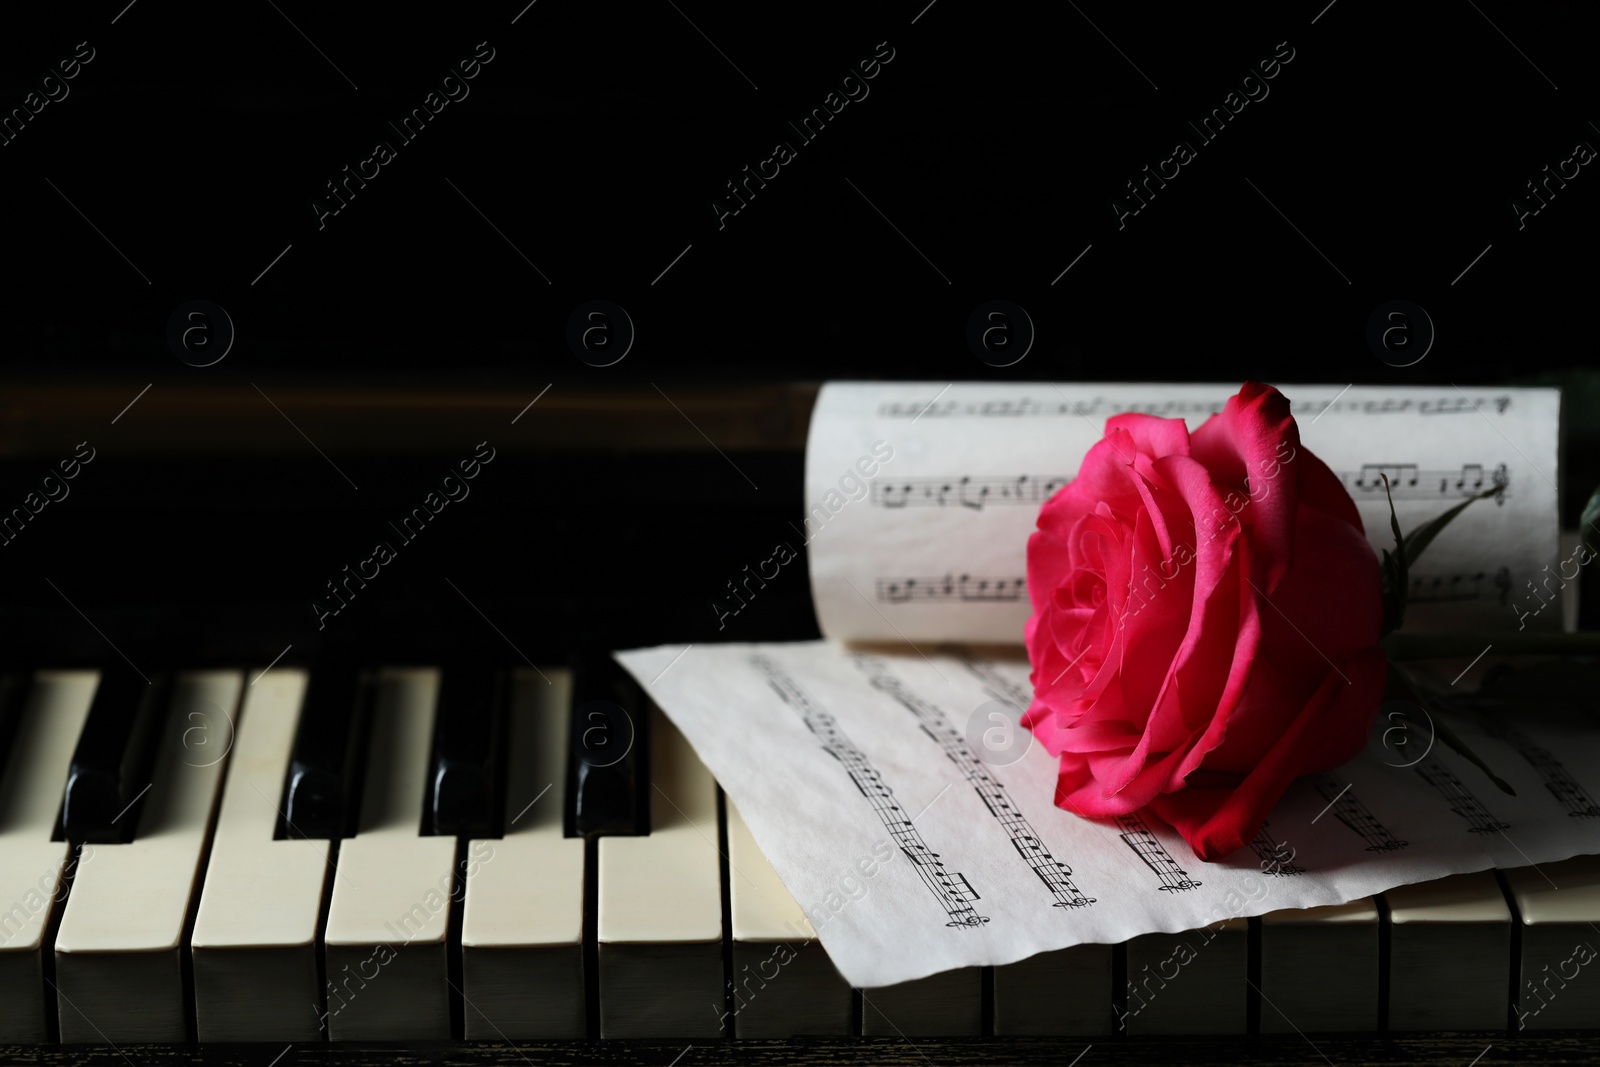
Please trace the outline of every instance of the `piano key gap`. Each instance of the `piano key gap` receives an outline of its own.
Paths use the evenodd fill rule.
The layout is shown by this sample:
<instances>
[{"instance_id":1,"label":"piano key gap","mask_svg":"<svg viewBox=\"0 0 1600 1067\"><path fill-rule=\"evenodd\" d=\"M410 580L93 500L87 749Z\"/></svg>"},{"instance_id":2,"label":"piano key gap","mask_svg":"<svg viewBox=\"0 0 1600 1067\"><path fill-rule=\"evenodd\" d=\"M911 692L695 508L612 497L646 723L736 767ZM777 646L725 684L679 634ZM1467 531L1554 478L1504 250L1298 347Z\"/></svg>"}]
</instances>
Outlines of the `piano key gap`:
<instances>
[{"instance_id":1,"label":"piano key gap","mask_svg":"<svg viewBox=\"0 0 1600 1067\"><path fill-rule=\"evenodd\" d=\"M1128 1010L1128 976L1127 943L1123 941L1115 944L1112 948L1112 978L1111 1003L1113 1014L1113 1039L1124 1039L1128 1037L1126 1022Z\"/></svg>"},{"instance_id":2,"label":"piano key gap","mask_svg":"<svg viewBox=\"0 0 1600 1067\"><path fill-rule=\"evenodd\" d=\"M1509 979L1506 1031L1509 1036L1519 1033L1517 1011L1522 982L1522 948L1523 920L1513 892L1503 872L1498 868L1492 872L1511 915Z\"/></svg>"},{"instance_id":3,"label":"piano key gap","mask_svg":"<svg viewBox=\"0 0 1600 1067\"><path fill-rule=\"evenodd\" d=\"M727 801L723 790L719 784L716 788L721 916L722 920L722 936L721 955L724 978L724 1013L721 1017L727 1021L723 1035L724 1040L732 1040L735 1035L737 1009L734 985L731 895L729 849L727 822Z\"/></svg>"},{"instance_id":4,"label":"piano key gap","mask_svg":"<svg viewBox=\"0 0 1600 1067\"><path fill-rule=\"evenodd\" d=\"M1247 959L1246 963L1248 984L1244 994L1246 998L1246 1034L1259 1035L1261 1031L1261 998L1259 994L1262 978L1261 942L1262 938L1261 921L1259 917L1249 917L1247 925Z\"/></svg>"},{"instance_id":5,"label":"piano key gap","mask_svg":"<svg viewBox=\"0 0 1600 1067\"><path fill-rule=\"evenodd\" d=\"M331 899L338 876L338 867L340 859L340 839L334 838L328 842L327 862L329 867L328 877L324 877L315 938L316 1000L313 1008L321 1021L321 1041L331 1041L331 1034L327 1022L329 1015L328 992L330 983L327 977L327 954L326 933L331 911Z\"/></svg>"},{"instance_id":6,"label":"piano key gap","mask_svg":"<svg viewBox=\"0 0 1600 1067\"><path fill-rule=\"evenodd\" d=\"M465 986L463 964L463 943L462 939L466 894L467 863L464 859L454 864L446 946L446 959L447 975L450 987L448 1002L450 1018L450 1032L453 1040L460 1041L465 1039ZM470 838L462 837L457 839L457 855L464 857L470 852Z\"/></svg>"},{"instance_id":7,"label":"piano key gap","mask_svg":"<svg viewBox=\"0 0 1600 1067\"><path fill-rule=\"evenodd\" d=\"M1377 1025L1379 1034L1387 1032L1389 1028L1390 972L1392 951L1392 923L1390 906L1381 892L1371 896L1379 915L1378 974L1378 1002Z\"/></svg>"},{"instance_id":8,"label":"piano key gap","mask_svg":"<svg viewBox=\"0 0 1600 1067\"><path fill-rule=\"evenodd\" d=\"M588 1041L599 1041L600 1011L598 924L599 838L592 836L585 839L582 954L586 997L586 1030Z\"/></svg>"},{"instance_id":9,"label":"piano key gap","mask_svg":"<svg viewBox=\"0 0 1600 1067\"><path fill-rule=\"evenodd\" d=\"M990 966L981 967L980 982L980 1034L985 1037L991 1037L995 1035L994 1022L995 991L994 986L994 968Z\"/></svg>"},{"instance_id":10,"label":"piano key gap","mask_svg":"<svg viewBox=\"0 0 1600 1067\"><path fill-rule=\"evenodd\" d=\"M46 983L47 994L43 998L45 1017L45 1033L50 1041L60 1044L58 977L56 971L55 943L85 845L78 843L73 846L71 857L62 867L45 932L40 944L41 971Z\"/></svg>"},{"instance_id":11,"label":"piano key gap","mask_svg":"<svg viewBox=\"0 0 1600 1067\"><path fill-rule=\"evenodd\" d=\"M206 881L222 805L222 797L231 767L232 744L242 719L244 694L241 690L229 714L234 727L229 739L229 748L220 759L221 766L215 801L211 806L195 871L194 890L190 895L178 953L186 1039L192 1045L198 1045L198 1022L192 942L204 886Z\"/></svg>"}]
</instances>

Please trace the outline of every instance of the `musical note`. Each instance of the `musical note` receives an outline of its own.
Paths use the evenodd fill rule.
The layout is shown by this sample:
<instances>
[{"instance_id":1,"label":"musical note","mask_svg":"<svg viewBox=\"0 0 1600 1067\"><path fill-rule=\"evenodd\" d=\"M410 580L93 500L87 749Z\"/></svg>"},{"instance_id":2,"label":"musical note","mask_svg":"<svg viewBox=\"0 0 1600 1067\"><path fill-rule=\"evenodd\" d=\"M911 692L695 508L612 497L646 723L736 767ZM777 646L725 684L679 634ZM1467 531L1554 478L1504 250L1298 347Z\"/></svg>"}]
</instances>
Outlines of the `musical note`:
<instances>
[{"instance_id":1,"label":"musical note","mask_svg":"<svg viewBox=\"0 0 1600 1067\"><path fill-rule=\"evenodd\" d=\"M889 508L959 506L978 511L997 505L1039 505L1071 480L1067 475L1040 476L1023 474L996 476L953 475L915 478L897 482L874 482L869 497L871 505Z\"/></svg>"},{"instance_id":2,"label":"musical note","mask_svg":"<svg viewBox=\"0 0 1600 1067\"><path fill-rule=\"evenodd\" d=\"M878 598L892 603L902 603L912 600L916 593L917 579L911 578L902 581L880 580L878 587Z\"/></svg>"},{"instance_id":3,"label":"musical note","mask_svg":"<svg viewBox=\"0 0 1600 1067\"><path fill-rule=\"evenodd\" d=\"M1497 489L1494 498L1498 506L1504 506L1506 495L1506 490L1509 485L1509 473L1506 463L1501 463L1497 467L1492 477L1493 483Z\"/></svg>"},{"instance_id":4,"label":"musical note","mask_svg":"<svg viewBox=\"0 0 1600 1067\"><path fill-rule=\"evenodd\" d=\"M979 483L975 494L969 494L968 490L972 483L970 476L963 476L960 480L960 505L976 510L981 510L990 492L990 486L985 483Z\"/></svg>"},{"instance_id":5,"label":"musical note","mask_svg":"<svg viewBox=\"0 0 1600 1067\"><path fill-rule=\"evenodd\" d=\"M862 751L848 739L833 716L816 705L798 684L771 659L758 653L749 657L748 662L763 675L782 701L796 711L824 750L839 762L887 830L948 916L947 927L976 928L989 921L987 916L978 915L971 903L980 897L963 875L946 872L938 855L930 850L912 821L905 819L892 791Z\"/></svg>"},{"instance_id":6,"label":"musical note","mask_svg":"<svg viewBox=\"0 0 1600 1067\"><path fill-rule=\"evenodd\" d=\"M891 508L902 508L908 505L912 486L908 484L899 486L886 483L874 483L872 487L872 503ZM898 498L894 495L899 492Z\"/></svg>"},{"instance_id":7,"label":"musical note","mask_svg":"<svg viewBox=\"0 0 1600 1067\"><path fill-rule=\"evenodd\" d=\"M1398 839L1375 817L1350 787L1341 784L1329 774L1312 775L1313 784L1320 795L1332 805L1332 812L1341 823L1368 842L1365 851L1388 852L1405 848L1410 843Z\"/></svg>"},{"instance_id":8,"label":"musical note","mask_svg":"<svg viewBox=\"0 0 1600 1067\"><path fill-rule=\"evenodd\" d=\"M1013 601L1021 599L1025 589L1025 579L974 579L967 575L962 575L960 583L961 590L960 597L963 601Z\"/></svg>"},{"instance_id":9,"label":"musical note","mask_svg":"<svg viewBox=\"0 0 1600 1067\"><path fill-rule=\"evenodd\" d=\"M1120 837L1156 875L1162 884L1158 887L1159 891L1177 892L1200 887L1202 883L1195 881L1182 869L1165 849L1137 812L1115 816L1115 821L1124 831Z\"/></svg>"},{"instance_id":10,"label":"musical note","mask_svg":"<svg viewBox=\"0 0 1600 1067\"><path fill-rule=\"evenodd\" d=\"M1212 400L1186 400L1170 398L1109 402L1102 396L1076 402L1057 396L1040 399L1032 396L965 401L947 400L936 402L932 399L882 402L877 408L878 415L889 418L950 417L1010 418L1027 417L1085 417L1132 412L1169 417L1215 415L1223 410L1224 402ZM1331 400L1299 399L1289 401L1291 411L1297 416L1346 411L1370 415L1405 414L1414 411L1422 415L1461 415L1478 413L1489 407L1502 416L1510 407L1512 398L1506 394L1471 398L1460 395L1430 400L1391 397Z\"/></svg>"},{"instance_id":11,"label":"musical note","mask_svg":"<svg viewBox=\"0 0 1600 1067\"><path fill-rule=\"evenodd\" d=\"M989 774L962 734L952 727L941 709L911 692L900 679L893 675L884 661L875 656L856 654L851 659L867 675L872 685L898 702L915 718L923 734L939 745L947 758L955 765L1007 834L1018 854L1030 867L1054 898L1053 907L1080 908L1095 903L1095 898L1088 898L1071 882L1071 869L1055 859L1026 819L1011 801L1004 785Z\"/></svg>"},{"instance_id":12,"label":"musical note","mask_svg":"<svg viewBox=\"0 0 1600 1067\"><path fill-rule=\"evenodd\" d=\"M888 603L908 603L914 601L960 600L966 602L1014 602L1026 599L1026 577L1009 577L1003 578L948 574L942 577L880 578L876 580L876 600Z\"/></svg>"},{"instance_id":13,"label":"musical note","mask_svg":"<svg viewBox=\"0 0 1600 1067\"><path fill-rule=\"evenodd\" d=\"M1482 464L1466 463L1456 470L1421 470L1415 463L1371 463L1362 465L1359 471L1335 471L1343 484L1357 497L1368 496L1383 500L1384 488L1383 475L1389 478L1388 494L1396 500L1417 500L1469 498L1483 492L1486 478L1495 490L1494 499L1503 505L1510 479L1506 464L1500 464L1490 476Z\"/></svg>"},{"instance_id":14,"label":"musical note","mask_svg":"<svg viewBox=\"0 0 1600 1067\"><path fill-rule=\"evenodd\" d=\"M1275 876L1292 876L1304 873L1306 868L1286 861L1283 856L1281 847L1267 829L1271 821L1264 821L1262 827L1249 845L1262 863L1261 870L1264 875ZM1294 852L1291 848L1289 855L1293 858Z\"/></svg>"},{"instance_id":15,"label":"musical note","mask_svg":"<svg viewBox=\"0 0 1600 1067\"><path fill-rule=\"evenodd\" d=\"M1489 576L1487 572L1480 571L1471 574L1433 575L1417 574L1412 576L1407 596L1408 601L1417 602L1471 600L1481 597L1495 595L1492 591L1484 588L1483 583Z\"/></svg>"},{"instance_id":16,"label":"musical note","mask_svg":"<svg viewBox=\"0 0 1600 1067\"><path fill-rule=\"evenodd\" d=\"M1508 829L1511 824L1498 820L1466 787L1453 773L1435 758L1429 758L1415 768L1420 776L1437 790L1450 806L1450 810L1467 821L1469 833L1483 834Z\"/></svg>"},{"instance_id":17,"label":"musical note","mask_svg":"<svg viewBox=\"0 0 1600 1067\"><path fill-rule=\"evenodd\" d=\"M1405 488L1414 488L1418 483L1420 473L1416 464L1376 464L1363 464L1353 483L1355 488L1370 491L1383 490L1385 476L1387 476L1390 492ZM1348 472L1341 472L1341 479L1348 479Z\"/></svg>"},{"instance_id":18,"label":"musical note","mask_svg":"<svg viewBox=\"0 0 1600 1067\"><path fill-rule=\"evenodd\" d=\"M1019 708L1026 708L1032 703L1032 691L1001 675L993 662L973 656L962 649L953 649L954 653L959 657L964 667L984 684L987 691L997 699L1008 702Z\"/></svg>"},{"instance_id":19,"label":"musical note","mask_svg":"<svg viewBox=\"0 0 1600 1067\"><path fill-rule=\"evenodd\" d=\"M1478 717L1486 732L1510 745L1539 773L1546 788L1567 811L1568 817L1600 817L1600 806L1572 776L1552 752L1536 743L1526 735L1505 723L1502 708L1497 715L1494 709L1486 710L1479 708Z\"/></svg>"},{"instance_id":20,"label":"musical note","mask_svg":"<svg viewBox=\"0 0 1600 1067\"><path fill-rule=\"evenodd\" d=\"M1022 475L943 475L873 483L869 498L871 505L893 509L912 507L961 507L978 512L993 506L1041 505L1072 480L1066 475ZM1486 485L1494 489L1494 500L1503 505L1511 482L1507 465L1499 463L1491 474L1482 463L1467 463L1454 470L1421 469L1416 463L1364 463L1359 470L1335 472L1347 489L1358 498L1383 499L1385 474L1389 480L1388 494L1396 500L1427 500L1469 498L1482 493Z\"/></svg>"}]
</instances>

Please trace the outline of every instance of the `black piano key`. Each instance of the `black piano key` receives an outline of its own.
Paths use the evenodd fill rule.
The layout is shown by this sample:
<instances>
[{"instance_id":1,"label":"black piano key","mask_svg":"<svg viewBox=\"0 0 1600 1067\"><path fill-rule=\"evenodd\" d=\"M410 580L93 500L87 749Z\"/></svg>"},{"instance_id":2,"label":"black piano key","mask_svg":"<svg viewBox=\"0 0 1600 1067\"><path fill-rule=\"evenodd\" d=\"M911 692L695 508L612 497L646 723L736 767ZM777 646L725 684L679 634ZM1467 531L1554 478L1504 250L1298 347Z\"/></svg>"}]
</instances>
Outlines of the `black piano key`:
<instances>
[{"instance_id":1,"label":"black piano key","mask_svg":"<svg viewBox=\"0 0 1600 1067\"><path fill-rule=\"evenodd\" d=\"M164 676L149 680L130 669L109 668L102 671L69 770L61 816L62 836L72 842L111 843L131 841L138 821L140 802L152 783L151 767L170 689Z\"/></svg>"},{"instance_id":2,"label":"black piano key","mask_svg":"<svg viewBox=\"0 0 1600 1067\"><path fill-rule=\"evenodd\" d=\"M435 721L434 746L425 805L424 832L428 834L475 838L500 837L504 804L502 763L505 755L502 734L506 719L507 680L502 673L480 666L449 666L442 672Z\"/></svg>"},{"instance_id":3,"label":"black piano key","mask_svg":"<svg viewBox=\"0 0 1600 1067\"><path fill-rule=\"evenodd\" d=\"M354 835L365 763L364 752L371 693L369 679L356 667L339 664L312 669L290 759L282 809L285 824L279 827L278 837L337 840Z\"/></svg>"},{"instance_id":4,"label":"black piano key","mask_svg":"<svg viewBox=\"0 0 1600 1067\"><path fill-rule=\"evenodd\" d=\"M568 835L588 838L608 834L638 835L648 832L648 804L642 792L648 788L647 761L643 758L645 717L642 696L631 679L606 655L581 659L575 667L570 729L566 826Z\"/></svg>"}]
</instances>

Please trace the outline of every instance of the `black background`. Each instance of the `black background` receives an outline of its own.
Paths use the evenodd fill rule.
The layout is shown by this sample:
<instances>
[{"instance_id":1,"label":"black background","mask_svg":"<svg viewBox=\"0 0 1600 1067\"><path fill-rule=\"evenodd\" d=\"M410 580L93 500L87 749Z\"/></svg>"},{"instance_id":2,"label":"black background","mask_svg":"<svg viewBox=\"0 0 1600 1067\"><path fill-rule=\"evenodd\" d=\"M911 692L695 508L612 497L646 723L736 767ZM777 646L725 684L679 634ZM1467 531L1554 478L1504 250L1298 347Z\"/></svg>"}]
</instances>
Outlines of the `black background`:
<instances>
[{"instance_id":1,"label":"black background","mask_svg":"<svg viewBox=\"0 0 1600 1067\"><path fill-rule=\"evenodd\" d=\"M814 635L803 574L794 568L721 632L708 602L744 566L765 558L802 510L798 450L734 455L741 477L715 453L519 446L507 419L541 391L651 391L844 378L1435 383L1559 383L1569 387L1568 523L1595 480L1590 267L1600 180L1586 167L1520 228L1511 202L1582 140L1600 146L1594 95L1595 7L1577 4L1417 3L987 5L964 0L886 4L533 3L378 6L118 0L9 15L0 46L0 115L86 40L95 58L0 151L5 313L0 319L0 397L41 382L81 385L125 397L189 387L267 395L311 383L348 392L407 384L504 391L507 418L432 455L365 449L321 457L261 400L261 430L283 446L264 456L197 439L159 455L119 451L110 408L60 402L58 439L13 447L0 466L0 507L11 508L81 439L99 451L72 491L0 551L11 656L99 659L110 655L267 660L292 641L293 659L348 645L383 658L429 660L454 649L553 657L575 646ZM319 632L309 601L484 437L501 449L495 464L348 609ZM572 309L595 298L626 307L638 334L625 360L601 369L576 359L564 336ZM232 351L214 367L187 366L164 340L172 310L194 298L222 305L238 330ZM967 347L967 316L997 297L1026 307L1038 336L1023 362L996 370ZM1425 307L1438 336L1421 363L1392 368L1365 341L1369 314L1394 298ZM811 144L788 129L883 41L895 55ZM495 56L410 144L389 129L482 42ZM1209 145L1189 129L1263 60L1292 48L1294 57ZM1184 138L1196 159L1121 227L1110 202ZM711 201L785 139L798 156L720 228ZM384 139L397 157L320 227L310 204Z\"/></svg>"}]
</instances>

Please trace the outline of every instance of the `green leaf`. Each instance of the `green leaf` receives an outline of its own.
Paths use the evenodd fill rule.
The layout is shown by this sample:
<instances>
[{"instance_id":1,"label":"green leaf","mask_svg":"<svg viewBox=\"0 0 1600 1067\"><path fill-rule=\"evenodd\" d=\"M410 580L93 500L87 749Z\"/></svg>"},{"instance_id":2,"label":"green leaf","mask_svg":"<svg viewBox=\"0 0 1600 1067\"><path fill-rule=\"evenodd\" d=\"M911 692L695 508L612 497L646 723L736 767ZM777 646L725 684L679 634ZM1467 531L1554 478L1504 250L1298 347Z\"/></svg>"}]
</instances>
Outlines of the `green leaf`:
<instances>
[{"instance_id":1,"label":"green leaf","mask_svg":"<svg viewBox=\"0 0 1600 1067\"><path fill-rule=\"evenodd\" d=\"M1512 796L1516 795L1515 790L1506 782L1494 773L1483 759L1479 756L1449 728L1441 711L1432 717L1436 735L1448 745L1479 768L1502 792Z\"/></svg>"},{"instance_id":2,"label":"green leaf","mask_svg":"<svg viewBox=\"0 0 1600 1067\"><path fill-rule=\"evenodd\" d=\"M1382 475L1389 506L1391 526L1397 547L1394 553L1384 550L1382 555L1384 615L1383 634L1387 635L1399 629L1403 623L1408 587L1408 569L1403 550L1404 540L1395 512L1387 474Z\"/></svg>"},{"instance_id":3,"label":"green leaf","mask_svg":"<svg viewBox=\"0 0 1600 1067\"><path fill-rule=\"evenodd\" d=\"M1471 497L1418 527L1403 542L1406 566L1413 564L1431 542L1450 522L1475 501L1487 498L1503 491L1503 487L1497 486Z\"/></svg>"},{"instance_id":4,"label":"green leaf","mask_svg":"<svg viewBox=\"0 0 1600 1067\"><path fill-rule=\"evenodd\" d=\"M1385 486L1386 496L1389 505L1391 528L1396 540L1397 547L1401 545L1404 539L1394 508L1391 489L1387 475L1381 474Z\"/></svg>"},{"instance_id":5,"label":"green leaf","mask_svg":"<svg viewBox=\"0 0 1600 1067\"><path fill-rule=\"evenodd\" d=\"M1405 583L1400 574L1398 557L1385 548L1381 553L1381 584L1384 609L1383 634L1385 636L1399 629L1402 623L1405 604Z\"/></svg>"},{"instance_id":6,"label":"green leaf","mask_svg":"<svg viewBox=\"0 0 1600 1067\"><path fill-rule=\"evenodd\" d=\"M1600 488L1598 486L1585 505L1581 514L1579 526L1581 532L1585 532L1592 530L1600 534Z\"/></svg>"},{"instance_id":7,"label":"green leaf","mask_svg":"<svg viewBox=\"0 0 1600 1067\"><path fill-rule=\"evenodd\" d=\"M1405 691L1427 711L1435 736L1476 766L1504 793L1515 797L1515 791L1508 783L1493 772L1482 758L1475 752L1451 729L1446 720L1444 708L1420 686L1416 684L1406 672L1391 660L1388 673L1390 683Z\"/></svg>"}]
</instances>

